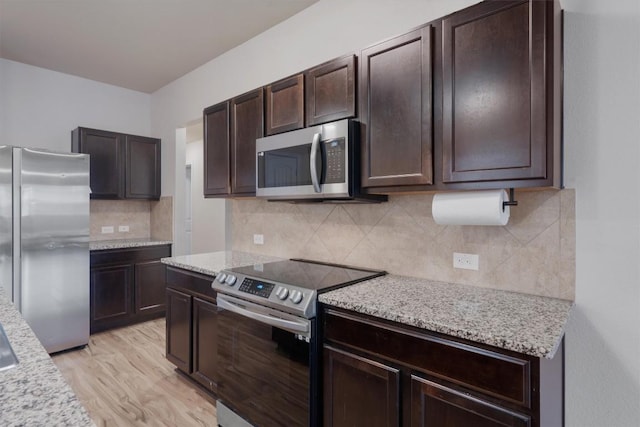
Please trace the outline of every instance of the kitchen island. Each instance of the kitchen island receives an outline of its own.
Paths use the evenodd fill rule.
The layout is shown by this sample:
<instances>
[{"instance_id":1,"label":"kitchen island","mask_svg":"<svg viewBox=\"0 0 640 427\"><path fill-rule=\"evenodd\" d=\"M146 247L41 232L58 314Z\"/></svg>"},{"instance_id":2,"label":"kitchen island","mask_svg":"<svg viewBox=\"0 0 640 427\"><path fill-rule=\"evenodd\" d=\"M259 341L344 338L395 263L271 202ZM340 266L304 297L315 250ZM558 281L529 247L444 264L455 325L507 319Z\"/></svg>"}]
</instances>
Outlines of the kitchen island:
<instances>
[{"instance_id":1,"label":"kitchen island","mask_svg":"<svg viewBox=\"0 0 640 427\"><path fill-rule=\"evenodd\" d=\"M18 426L33 426L56 425L73 427L78 426L95 426L72 390L66 382L46 351L26 322L0 289L0 320L18 361L16 366L0 372L0 423L3 427Z\"/></svg>"}]
</instances>

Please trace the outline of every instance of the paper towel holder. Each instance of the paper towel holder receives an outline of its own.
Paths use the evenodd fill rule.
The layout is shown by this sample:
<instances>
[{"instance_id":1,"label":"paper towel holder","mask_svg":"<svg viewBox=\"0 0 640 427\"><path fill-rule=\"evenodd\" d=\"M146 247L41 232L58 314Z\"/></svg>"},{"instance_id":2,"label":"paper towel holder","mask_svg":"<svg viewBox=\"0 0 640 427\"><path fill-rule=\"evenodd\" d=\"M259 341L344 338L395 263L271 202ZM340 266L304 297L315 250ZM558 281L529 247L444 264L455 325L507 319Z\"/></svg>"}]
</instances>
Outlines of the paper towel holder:
<instances>
[{"instance_id":1,"label":"paper towel holder","mask_svg":"<svg viewBox=\"0 0 640 427\"><path fill-rule=\"evenodd\" d=\"M515 200L515 192L514 188L510 188L509 191L509 201L507 201L503 202L502 210L504 211L506 206L517 206L518 204L519 203Z\"/></svg>"}]
</instances>

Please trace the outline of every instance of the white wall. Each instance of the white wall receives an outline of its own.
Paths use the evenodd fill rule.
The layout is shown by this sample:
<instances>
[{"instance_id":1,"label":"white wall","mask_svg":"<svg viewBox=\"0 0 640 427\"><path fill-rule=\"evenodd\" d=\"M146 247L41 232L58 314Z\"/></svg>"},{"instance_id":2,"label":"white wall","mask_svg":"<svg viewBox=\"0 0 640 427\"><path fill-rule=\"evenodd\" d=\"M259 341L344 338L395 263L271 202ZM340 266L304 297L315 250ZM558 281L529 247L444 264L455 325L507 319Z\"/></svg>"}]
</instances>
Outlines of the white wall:
<instances>
[{"instance_id":1,"label":"white wall","mask_svg":"<svg viewBox=\"0 0 640 427\"><path fill-rule=\"evenodd\" d=\"M576 234L577 238L576 305L566 336L567 426L639 426L640 422L640 170L640 4L637 0L562 0L565 11L565 169L567 186L576 188Z\"/></svg>"},{"instance_id":2,"label":"white wall","mask_svg":"<svg viewBox=\"0 0 640 427\"><path fill-rule=\"evenodd\" d=\"M640 172L638 166L640 159L640 65L638 47L640 40L640 3L636 0L561 0L566 13L565 42L565 121L566 185L577 191L577 261L576 306L566 336L566 426L587 427L618 427L637 426L640 419ZM164 160L175 151L175 129L200 116L204 107L372 43L476 2L472 0L350 1L322 0L308 9L152 94L152 131L164 140ZM182 188L171 165L163 165L163 192L173 194L175 188ZM175 192L175 205L180 206L180 192Z\"/></svg>"},{"instance_id":3,"label":"white wall","mask_svg":"<svg viewBox=\"0 0 640 427\"><path fill-rule=\"evenodd\" d=\"M199 253L225 250L225 199L218 199L204 198L203 193L203 140L197 141L186 143L186 163L191 165L191 186L192 220L191 253Z\"/></svg>"},{"instance_id":4,"label":"white wall","mask_svg":"<svg viewBox=\"0 0 640 427\"><path fill-rule=\"evenodd\" d=\"M143 135L150 135L150 95L74 76L40 68L0 58L0 144L35 147L61 151L71 151L71 131L78 126L90 127Z\"/></svg>"}]
</instances>

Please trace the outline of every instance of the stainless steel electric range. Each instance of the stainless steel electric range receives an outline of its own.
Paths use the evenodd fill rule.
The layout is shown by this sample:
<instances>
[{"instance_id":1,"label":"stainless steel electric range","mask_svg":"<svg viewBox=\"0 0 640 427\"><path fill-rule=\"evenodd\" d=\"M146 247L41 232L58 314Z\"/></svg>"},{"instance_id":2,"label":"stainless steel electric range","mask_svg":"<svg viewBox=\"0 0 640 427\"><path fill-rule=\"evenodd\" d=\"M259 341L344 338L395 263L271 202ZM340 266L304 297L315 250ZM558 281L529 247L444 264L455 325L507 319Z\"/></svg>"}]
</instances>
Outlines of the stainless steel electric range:
<instances>
[{"instance_id":1,"label":"stainless steel electric range","mask_svg":"<svg viewBox=\"0 0 640 427\"><path fill-rule=\"evenodd\" d=\"M217 275L211 287L218 292L218 358L219 374L217 411L218 425L223 427L250 426L317 426L320 418L318 405L320 384L318 360L321 344L318 339L318 325L316 321L317 299L318 294L386 274L384 271L370 270L298 259L293 259L224 270Z\"/></svg>"}]
</instances>

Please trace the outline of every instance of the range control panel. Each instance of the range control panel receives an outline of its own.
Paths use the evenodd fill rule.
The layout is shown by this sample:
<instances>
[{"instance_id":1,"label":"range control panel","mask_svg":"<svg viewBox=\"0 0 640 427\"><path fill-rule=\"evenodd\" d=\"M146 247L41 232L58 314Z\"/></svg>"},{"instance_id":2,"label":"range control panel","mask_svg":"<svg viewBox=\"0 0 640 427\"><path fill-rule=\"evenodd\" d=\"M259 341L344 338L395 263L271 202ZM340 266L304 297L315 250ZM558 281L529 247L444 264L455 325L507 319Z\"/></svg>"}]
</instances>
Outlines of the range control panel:
<instances>
[{"instance_id":1,"label":"range control panel","mask_svg":"<svg viewBox=\"0 0 640 427\"><path fill-rule=\"evenodd\" d=\"M302 288L294 285L277 282L268 282L256 277L250 277L231 271L221 271L215 278L210 287L219 292L254 302L283 311L308 318L315 317L316 301L317 291Z\"/></svg>"},{"instance_id":2,"label":"range control panel","mask_svg":"<svg viewBox=\"0 0 640 427\"><path fill-rule=\"evenodd\" d=\"M253 279L246 277L242 282L239 288L240 291L255 295L261 297L265 298L269 298L275 286L274 284Z\"/></svg>"}]
</instances>

